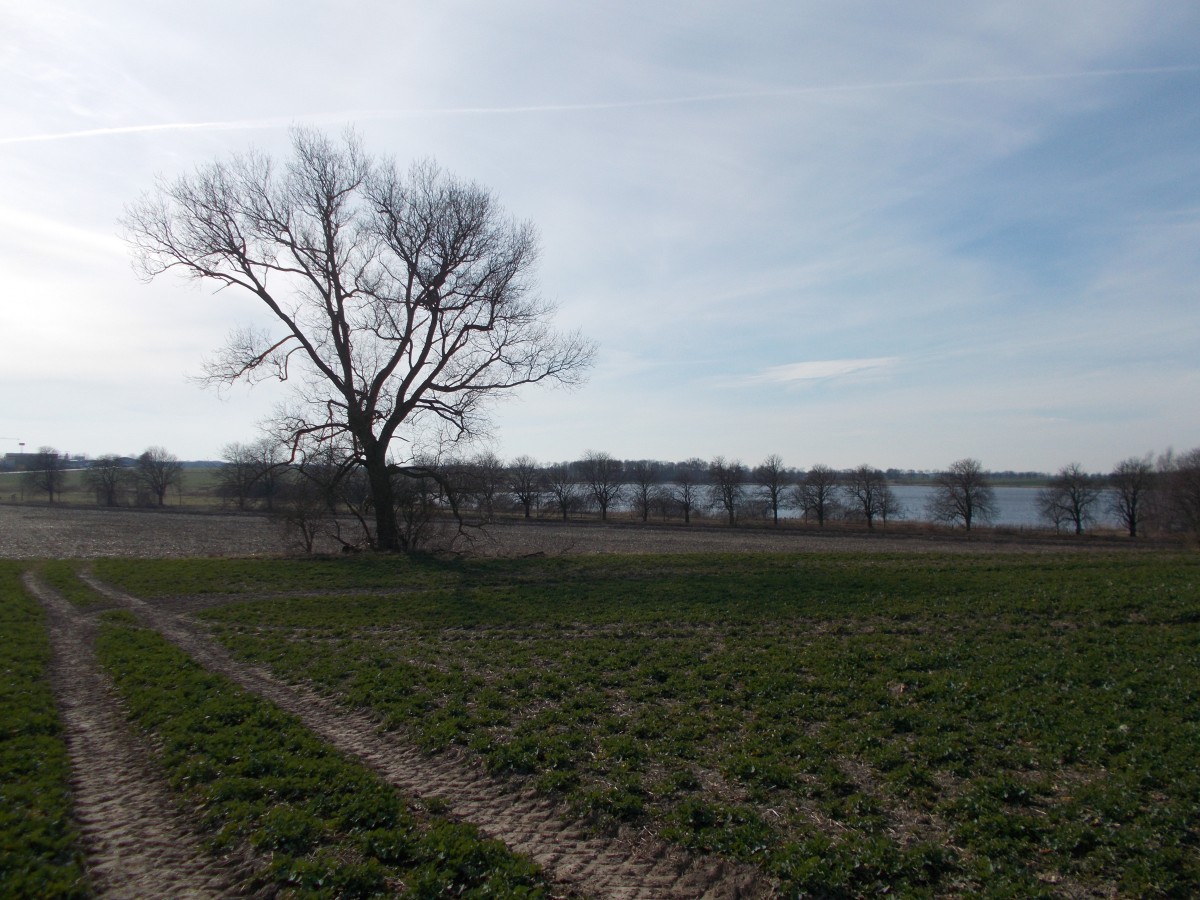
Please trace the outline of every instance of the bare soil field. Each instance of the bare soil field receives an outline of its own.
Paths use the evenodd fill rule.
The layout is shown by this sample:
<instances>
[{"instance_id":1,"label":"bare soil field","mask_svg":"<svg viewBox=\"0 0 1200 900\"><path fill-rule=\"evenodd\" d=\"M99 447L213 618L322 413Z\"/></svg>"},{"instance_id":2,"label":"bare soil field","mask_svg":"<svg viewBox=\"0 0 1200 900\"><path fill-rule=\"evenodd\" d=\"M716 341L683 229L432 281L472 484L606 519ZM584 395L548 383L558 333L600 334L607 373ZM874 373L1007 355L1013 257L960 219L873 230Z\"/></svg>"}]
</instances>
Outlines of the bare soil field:
<instances>
[{"instance_id":1,"label":"bare soil field","mask_svg":"<svg viewBox=\"0 0 1200 900\"><path fill-rule=\"evenodd\" d=\"M622 553L752 552L1031 553L1129 548L1130 542L1112 537L1059 538L1046 534L978 530L972 533L895 527L874 532L793 527L776 530L759 526L737 528L581 521L509 520L472 530L472 539L457 542L456 549L475 556L505 556ZM0 504L0 559L136 557L157 558L283 555L297 551L294 543L277 522L264 515ZM339 546L330 541L319 550L336 553Z\"/></svg>"}]
</instances>

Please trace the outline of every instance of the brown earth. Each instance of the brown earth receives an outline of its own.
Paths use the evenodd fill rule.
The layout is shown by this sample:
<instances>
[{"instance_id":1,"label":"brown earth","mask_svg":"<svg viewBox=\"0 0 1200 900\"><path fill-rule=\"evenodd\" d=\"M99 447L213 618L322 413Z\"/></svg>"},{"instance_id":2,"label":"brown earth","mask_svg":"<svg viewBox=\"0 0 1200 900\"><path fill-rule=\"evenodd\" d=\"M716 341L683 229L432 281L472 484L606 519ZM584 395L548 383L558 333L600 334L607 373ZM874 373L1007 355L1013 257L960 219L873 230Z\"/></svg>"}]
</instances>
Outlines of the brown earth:
<instances>
[{"instance_id":1,"label":"brown earth","mask_svg":"<svg viewBox=\"0 0 1200 900\"><path fill-rule=\"evenodd\" d=\"M840 528L785 527L777 530L760 526L731 529L707 524L689 526L617 522L530 520L511 519L471 530L472 539L456 543L458 551L485 556L553 555L611 553L744 552L1038 553L1087 550L1114 550L1133 546L1126 540L1110 536L1060 538L1043 533L978 530L969 535L961 531L925 529L906 525L868 531ZM0 558L198 557L280 555L295 551L294 542L266 515L0 504ZM340 546L330 541L319 549L335 553Z\"/></svg>"}]
</instances>

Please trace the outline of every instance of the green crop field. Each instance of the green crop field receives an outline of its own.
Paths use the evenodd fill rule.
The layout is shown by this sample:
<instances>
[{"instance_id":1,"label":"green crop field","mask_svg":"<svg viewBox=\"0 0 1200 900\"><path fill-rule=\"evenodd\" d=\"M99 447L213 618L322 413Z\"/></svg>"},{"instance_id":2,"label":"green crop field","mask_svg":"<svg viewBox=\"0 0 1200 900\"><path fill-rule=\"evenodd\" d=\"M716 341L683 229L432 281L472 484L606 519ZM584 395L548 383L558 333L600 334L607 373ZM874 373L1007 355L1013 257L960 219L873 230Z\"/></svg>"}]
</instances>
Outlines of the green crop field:
<instances>
[{"instance_id":1,"label":"green crop field","mask_svg":"<svg viewBox=\"0 0 1200 900\"><path fill-rule=\"evenodd\" d=\"M899 895L1053 896L1090 890L1132 896L1195 896L1200 887L1200 557L1127 552L1111 556L918 557L885 555L604 557L442 563L420 559L101 561L96 574L142 597L231 595L203 615L229 647L295 680L309 679L355 706L367 707L432 751L458 744L477 752L492 772L526 775L597 820L649 826L671 841L752 863L779 881L788 895L857 896L888 890Z\"/></svg>"},{"instance_id":2,"label":"green crop field","mask_svg":"<svg viewBox=\"0 0 1200 900\"><path fill-rule=\"evenodd\" d=\"M171 784L203 812L200 824L213 848L236 847L242 840L271 857L270 865L257 876L255 887L301 897L363 897L391 895L402 886L406 895L419 898L454 896L542 897L548 895L537 868L529 861L513 856L501 842L484 839L473 826L449 822L442 817L414 809L362 765L346 759L312 736L292 717L216 675L209 674L155 632L139 627L127 612L111 613L98 641L98 652L135 720L158 740L161 762Z\"/></svg>"}]
</instances>

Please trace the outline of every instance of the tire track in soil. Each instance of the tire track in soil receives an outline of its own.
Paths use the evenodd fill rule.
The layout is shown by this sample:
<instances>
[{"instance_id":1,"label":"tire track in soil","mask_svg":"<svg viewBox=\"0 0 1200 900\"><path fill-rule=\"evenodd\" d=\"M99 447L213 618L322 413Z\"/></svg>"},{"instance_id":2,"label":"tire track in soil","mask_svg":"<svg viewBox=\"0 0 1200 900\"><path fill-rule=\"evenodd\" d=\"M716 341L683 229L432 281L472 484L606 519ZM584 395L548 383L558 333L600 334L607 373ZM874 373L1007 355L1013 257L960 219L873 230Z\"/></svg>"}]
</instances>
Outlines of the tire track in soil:
<instances>
[{"instance_id":1,"label":"tire track in soil","mask_svg":"<svg viewBox=\"0 0 1200 900\"><path fill-rule=\"evenodd\" d=\"M101 582L88 573L81 573L82 579L111 600L133 612L211 671L220 673L299 718L313 732L339 750L360 759L405 794L444 801L451 816L478 826L481 831L540 864L552 880L573 894L621 900L732 900L773 895L770 887L754 869L723 860L698 857L624 828L614 838L590 835L584 822L572 818L562 805L533 791L494 779L451 754L431 756L410 745L398 734L380 731L376 722L365 714L346 709L306 688L285 684L263 669L241 663L192 621L159 608Z\"/></svg>"},{"instance_id":2,"label":"tire track in soil","mask_svg":"<svg viewBox=\"0 0 1200 900\"><path fill-rule=\"evenodd\" d=\"M70 761L72 798L90 881L97 897L137 900L156 897L195 900L241 896L255 869L250 856L218 856L204 850L200 836L190 825L160 772L153 764L151 747L132 727L118 701L113 684L100 668L93 646L97 627L92 616L77 609L27 571L24 586L38 599L46 613L52 653L49 679L56 701Z\"/></svg>"}]
</instances>

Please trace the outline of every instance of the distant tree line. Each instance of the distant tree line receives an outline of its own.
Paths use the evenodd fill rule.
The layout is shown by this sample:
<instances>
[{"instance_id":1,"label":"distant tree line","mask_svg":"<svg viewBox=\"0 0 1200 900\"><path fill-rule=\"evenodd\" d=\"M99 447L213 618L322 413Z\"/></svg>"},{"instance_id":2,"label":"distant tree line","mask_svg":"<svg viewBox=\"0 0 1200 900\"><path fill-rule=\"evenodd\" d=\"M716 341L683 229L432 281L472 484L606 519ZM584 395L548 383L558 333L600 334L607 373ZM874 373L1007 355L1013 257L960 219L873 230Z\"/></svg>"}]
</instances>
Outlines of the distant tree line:
<instances>
[{"instance_id":1,"label":"distant tree line","mask_svg":"<svg viewBox=\"0 0 1200 900\"><path fill-rule=\"evenodd\" d=\"M67 472L72 469L82 469L82 481L86 490L93 493L99 505L111 507L132 505L147 506L165 506L168 493L173 489L177 492L182 489L183 465L177 457L161 447L152 446L136 457L107 454L88 460L81 457L72 458L50 446L42 446L26 463L26 470L22 476L24 490L37 495L44 494L49 504L59 500L65 488Z\"/></svg>"},{"instance_id":2,"label":"distant tree line","mask_svg":"<svg viewBox=\"0 0 1200 900\"><path fill-rule=\"evenodd\" d=\"M542 464L526 454L505 462L489 451L461 459L424 459L418 479L406 475L396 486L401 527L408 546L420 546L449 527L459 534L500 514L566 520L586 514L607 522L618 510L624 519L692 523L697 516L712 516L731 527L753 520L778 526L783 514L822 527L834 522L860 523L873 530L905 516L889 473L867 464L840 471L821 463L804 470L786 466L781 456L772 454L755 467L723 456L679 461L621 460L606 452L589 450L577 460ZM329 534L346 548L370 544L370 496L361 473L327 450L289 455L261 444L227 446L221 481L227 501L241 509L255 507L280 511L309 551L321 533ZM1133 538L1149 530L1183 531L1200 529L1200 449L1184 454L1123 460L1107 475L1088 474L1076 462L1063 467L1038 492L1038 510L1048 526L1079 534L1091 527L1101 511L1111 514ZM993 477L976 459L962 459L921 480L933 487L923 513L928 519L970 530L995 518L997 511ZM357 521L359 527L347 532L339 519ZM1004 473L1003 480L1020 479L1027 473Z\"/></svg>"},{"instance_id":3,"label":"distant tree line","mask_svg":"<svg viewBox=\"0 0 1200 900\"><path fill-rule=\"evenodd\" d=\"M789 467L774 453L754 467L723 456L679 461L621 460L606 452L589 450L577 460L544 464L525 454L507 462L486 451L462 459L414 454L414 463L395 482L398 524L405 546L418 547L449 531L461 535L501 514L566 520L588 513L606 522L618 509L626 519L691 523L698 516L713 516L731 527L753 520L778 526L784 514L822 528L833 522L855 522L874 530L906 515L891 486L895 483L929 482L933 488L924 510L926 518L969 530L996 517L995 476L976 459L960 459L936 474L882 470L867 464L840 470L819 463L805 470ZM323 535L347 549L373 546L371 492L364 470L354 462L354 454L325 442L287 444L269 436L253 442L225 445L215 487L223 502L238 510L260 510L278 516L309 552ZM1123 459L1107 474L1088 473L1078 462L1065 465L1038 489L1037 504L1042 521L1059 532L1083 534L1105 513L1133 538L1151 531L1200 533L1200 450ZM181 491L184 465L162 447L150 447L137 457L101 456L87 462L82 481L101 506L164 506L171 491ZM55 502L62 492L69 459L48 446L33 455L24 487ZM1004 481L1025 480L1030 473L1000 473Z\"/></svg>"}]
</instances>

